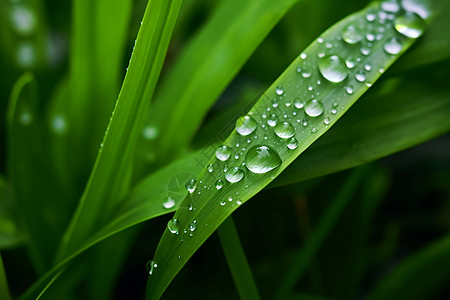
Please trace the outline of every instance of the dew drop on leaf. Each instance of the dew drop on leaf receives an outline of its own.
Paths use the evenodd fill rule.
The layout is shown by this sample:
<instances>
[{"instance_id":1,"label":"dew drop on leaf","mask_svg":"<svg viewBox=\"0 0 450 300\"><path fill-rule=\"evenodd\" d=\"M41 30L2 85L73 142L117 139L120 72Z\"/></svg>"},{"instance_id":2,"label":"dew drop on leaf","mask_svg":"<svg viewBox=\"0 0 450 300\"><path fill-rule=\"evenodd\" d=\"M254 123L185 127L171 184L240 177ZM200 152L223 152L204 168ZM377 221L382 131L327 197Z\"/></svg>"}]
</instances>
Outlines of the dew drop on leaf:
<instances>
[{"instance_id":1,"label":"dew drop on leaf","mask_svg":"<svg viewBox=\"0 0 450 300\"><path fill-rule=\"evenodd\" d=\"M417 38L421 36L424 31L425 27L425 23L423 19L417 14L412 12L407 12L395 18L395 27L398 32L403 35L410 38Z\"/></svg>"},{"instance_id":2,"label":"dew drop on leaf","mask_svg":"<svg viewBox=\"0 0 450 300\"><path fill-rule=\"evenodd\" d=\"M170 196L162 203L164 208L167 209L169 209L175 206L175 200L171 197Z\"/></svg>"},{"instance_id":3,"label":"dew drop on leaf","mask_svg":"<svg viewBox=\"0 0 450 300\"><path fill-rule=\"evenodd\" d=\"M178 221L175 217L174 219L169 220L167 224L167 227L170 232L174 234L178 234L179 232Z\"/></svg>"},{"instance_id":4,"label":"dew drop on leaf","mask_svg":"<svg viewBox=\"0 0 450 300\"><path fill-rule=\"evenodd\" d=\"M225 145L222 145L221 147L220 145L216 151L216 156L220 161L224 161L228 160L232 153L232 152L231 148Z\"/></svg>"},{"instance_id":5,"label":"dew drop on leaf","mask_svg":"<svg viewBox=\"0 0 450 300\"><path fill-rule=\"evenodd\" d=\"M229 170L228 171L225 175L226 180L231 183L236 183L240 181L241 181L245 174L243 170L238 167L234 167Z\"/></svg>"},{"instance_id":6,"label":"dew drop on leaf","mask_svg":"<svg viewBox=\"0 0 450 300\"><path fill-rule=\"evenodd\" d=\"M336 55L328 55L321 58L319 64L319 70L323 77L329 81L334 83L338 83L344 81L348 74L348 69L343 59Z\"/></svg>"},{"instance_id":7,"label":"dew drop on leaf","mask_svg":"<svg viewBox=\"0 0 450 300\"><path fill-rule=\"evenodd\" d=\"M187 191L192 194L195 190L197 186L197 181L194 179L188 179L185 185Z\"/></svg>"},{"instance_id":8,"label":"dew drop on leaf","mask_svg":"<svg viewBox=\"0 0 450 300\"><path fill-rule=\"evenodd\" d=\"M219 180L216 181L215 184L216 189L219 190L223 188L224 184L224 183L223 181L219 179Z\"/></svg>"},{"instance_id":9,"label":"dew drop on leaf","mask_svg":"<svg viewBox=\"0 0 450 300\"><path fill-rule=\"evenodd\" d=\"M245 157L245 166L252 172L257 174L261 174L266 173L276 168L281 165L281 159L277 151L268 146L262 145L256 145L249 149Z\"/></svg>"},{"instance_id":10,"label":"dew drop on leaf","mask_svg":"<svg viewBox=\"0 0 450 300\"><path fill-rule=\"evenodd\" d=\"M236 122L236 130L240 135L245 136L246 136L254 132L257 126L257 122L251 117L247 115L239 118Z\"/></svg>"},{"instance_id":11,"label":"dew drop on leaf","mask_svg":"<svg viewBox=\"0 0 450 300\"><path fill-rule=\"evenodd\" d=\"M292 138L287 141L287 145L288 149L293 150L297 148L298 146L298 140L294 138Z\"/></svg>"},{"instance_id":12,"label":"dew drop on leaf","mask_svg":"<svg viewBox=\"0 0 450 300\"><path fill-rule=\"evenodd\" d=\"M283 139L291 138L295 133L295 129L292 124L291 124L288 122L281 122L283 123L279 123L274 127L274 131L277 136Z\"/></svg>"},{"instance_id":13,"label":"dew drop on leaf","mask_svg":"<svg viewBox=\"0 0 450 300\"><path fill-rule=\"evenodd\" d=\"M146 267L147 270L149 275L152 275L153 274L155 270L158 266L156 262L152 260L151 260L147 262Z\"/></svg>"},{"instance_id":14,"label":"dew drop on leaf","mask_svg":"<svg viewBox=\"0 0 450 300\"><path fill-rule=\"evenodd\" d=\"M276 126L276 125L278 122L278 117L274 114L272 114L272 116L271 114L267 120L267 124L272 127Z\"/></svg>"},{"instance_id":15,"label":"dew drop on leaf","mask_svg":"<svg viewBox=\"0 0 450 300\"><path fill-rule=\"evenodd\" d=\"M308 101L305 106L305 112L308 116L313 117L317 117L321 115L324 111L324 106L322 102L314 99L309 101Z\"/></svg>"},{"instance_id":16,"label":"dew drop on leaf","mask_svg":"<svg viewBox=\"0 0 450 300\"><path fill-rule=\"evenodd\" d=\"M383 48L386 53L394 55L399 54L402 50L402 45L400 41L396 38L394 37L390 39L384 44Z\"/></svg>"}]
</instances>

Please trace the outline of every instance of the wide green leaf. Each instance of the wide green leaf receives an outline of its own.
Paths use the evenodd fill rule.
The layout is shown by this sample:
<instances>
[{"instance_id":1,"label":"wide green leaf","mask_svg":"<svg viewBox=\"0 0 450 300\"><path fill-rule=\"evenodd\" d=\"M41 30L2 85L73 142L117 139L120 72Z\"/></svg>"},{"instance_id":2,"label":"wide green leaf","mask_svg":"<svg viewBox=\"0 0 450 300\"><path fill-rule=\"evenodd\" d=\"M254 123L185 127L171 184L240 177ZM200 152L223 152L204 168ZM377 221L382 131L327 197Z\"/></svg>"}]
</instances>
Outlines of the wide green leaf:
<instances>
[{"instance_id":1,"label":"wide green leaf","mask_svg":"<svg viewBox=\"0 0 450 300\"><path fill-rule=\"evenodd\" d=\"M307 148L333 125L350 107L413 42L412 38L420 35L426 23L415 14L420 26L412 33L403 29L411 30L411 24L397 26L399 32L394 28L392 19L381 17L388 14L380 9L380 3L374 3L367 8L345 19L332 27L311 44L286 70L266 92L248 114L236 121L236 129L217 151L196 181L189 181L187 187L190 192L170 222L160 241L154 257L154 262L157 266L149 278L147 289L147 299L156 299L160 297L170 282L199 247L231 213L266 186ZM397 13L395 21L403 23L403 10ZM191 229L193 223L197 225L194 233Z\"/></svg>"}]
</instances>

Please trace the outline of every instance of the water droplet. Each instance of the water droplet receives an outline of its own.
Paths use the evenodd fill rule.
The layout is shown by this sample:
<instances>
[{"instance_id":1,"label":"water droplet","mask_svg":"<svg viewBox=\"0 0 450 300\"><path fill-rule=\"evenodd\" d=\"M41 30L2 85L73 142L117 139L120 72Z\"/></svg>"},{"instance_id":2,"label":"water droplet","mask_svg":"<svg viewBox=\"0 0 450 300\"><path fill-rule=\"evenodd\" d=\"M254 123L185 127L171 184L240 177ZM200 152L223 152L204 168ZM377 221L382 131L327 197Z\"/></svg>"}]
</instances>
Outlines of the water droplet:
<instances>
[{"instance_id":1,"label":"water droplet","mask_svg":"<svg viewBox=\"0 0 450 300\"><path fill-rule=\"evenodd\" d=\"M194 179L188 179L185 185L186 188L188 192L192 194L195 190L197 186L197 181Z\"/></svg>"},{"instance_id":2,"label":"water droplet","mask_svg":"<svg viewBox=\"0 0 450 300\"><path fill-rule=\"evenodd\" d=\"M303 78L307 78L311 77L311 72L305 68L304 68L301 74L301 75Z\"/></svg>"},{"instance_id":3,"label":"water droplet","mask_svg":"<svg viewBox=\"0 0 450 300\"><path fill-rule=\"evenodd\" d=\"M329 125L331 122L330 117L329 119L328 117L324 119L324 123L325 125Z\"/></svg>"},{"instance_id":4,"label":"water droplet","mask_svg":"<svg viewBox=\"0 0 450 300\"><path fill-rule=\"evenodd\" d=\"M301 53L300 55L301 59L306 59L307 58L307 54L305 53Z\"/></svg>"},{"instance_id":5,"label":"water droplet","mask_svg":"<svg viewBox=\"0 0 450 300\"><path fill-rule=\"evenodd\" d=\"M364 82L366 80L366 76L363 71L358 71L355 75L355 79L360 82Z\"/></svg>"},{"instance_id":6,"label":"water droplet","mask_svg":"<svg viewBox=\"0 0 450 300\"><path fill-rule=\"evenodd\" d=\"M328 81L336 83L342 82L348 75L348 70L345 63L342 58L336 55L328 55L319 60L319 68L320 72Z\"/></svg>"},{"instance_id":7,"label":"water droplet","mask_svg":"<svg viewBox=\"0 0 450 300\"><path fill-rule=\"evenodd\" d=\"M399 11L400 7L398 3L393 1L385 1L381 3L381 7L384 11L392 13L397 13Z\"/></svg>"},{"instance_id":8,"label":"water droplet","mask_svg":"<svg viewBox=\"0 0 450 300\"><path fill-rule=\"evenodd\" d=\"M402 45L400 41L395 37L394 37L390 39L384 44L384 50L389 54L395 55L400 53L402 50Z\"/></svg>"},{"instance_id":9,"label":"water droplet","mask_svg":"<svg viewBox=\"0 0 450 300\"><path fill-rule=\"evenodd\" d=\"M251 117L247 115L239 118L236 122L236 130L240 135L245 136L250 134L255 131L255 130L257 126L257 122Z\"/></svg>"},{"instance_id":10,"label":"water droplet","mask_svg":"<svg viewBox=\"0 0 450 300\"><path fill-rule=\"evenodd\" d=\"M316 117L321 115L324 111L324 106L322 102L314 99L307 102L305 106L305 111L308 116L312 117Z\"/></svg>"},{"instance_id":11,"label":"water droplet","mask_svg":"<svg viewBox=\"0 0 450 300\"><path fill-rule=\"evenodd\" d=\"M164 208L169 209L174 207L175 205L175 200L171 197L170 196L162 203Z\"/></svg>"},{"instance_id":12,"label":"water droplet","mask_svg":"<svg viewBox=\"0 0 450 300\"><path fill-rule=\"evenodd\" d=\"M242 203L243 202L239 199L237 199L236 202L237 205L241 205Z\"/></svg>"},{"instance_id":13,"label":"water droplet","mask_svg":"<svg viewBox=\"0 0 450 300\"><path fill-rule=\"evenodd\" d=\"M155 270L158 266L156 262L152 260L151 260L147 262L146 267L147 270L149 275L152 275L153 274Z\"/></svg>"},{"instance_id":14,"label":"water droplet","mask_svg":"<svg viewBox=\"0 0 450 300\"><path fill-rule=\"evenodd\" d=\"M331 112L333 115L337 113L337 110L336 109L332 109Z\"/></svg>"},{"instance_id":15,"label":"water droplet","mask_svg":"<svg viewBox=\"0 0 450 300\"><path fill-rule=\"evenodd\" d=\"M304 102L299 99L296 99L294 103L294 106L299 109L303 108L304 106Z\"/></svg>"},{"instance_id":16,"label":"water droplet","mask_svg":"<svg viewBox=\"0 0 450 300\"><path fill-rule=\"evenodd\" d=\"M18 65L24 68L30 68L35 64L36 60L36 50L35 46L32 42L26 41L24 41L17 45L16 58Z\"/></svg>"},{"instance_id":17,"label":"water droplet","mask_svg":"<svg viewBox=\"0 0 450 300\"><path fill-rule=\"evenodd\" d=\"M153 140L157 138L158 132L157 128L153 126L149 125L144 128L142 133L143 137L147 140Z\"/></svg>"},{"instance_id":18,"label":"water droplet","mask_svg":"<svg viewBox=\"0 0 450 300\"><path fill-rule=\"evenodd\" d=\"M370 22L372 22L376 19L376 15L372 13L368 13L366 16L366 20Z\"/></svg>"},{"instance_id":19,"label":"water droplet","mask_svg":"<svg viewBox=\"0 0 450 300\"><path fill-rule=\"evenodd\" d=\"M223 145L219 147L218 148L216 151L216 156L220 161L224 161L228 160L232 153L232 152L231 148L225 145Z\"/></svg>"},{"instance_id":20,"label":"water droplet","mask_svg":"<svg viewBox=\"0 0 450 300\"><path fill-rule=\"evenodd\" d=\"M311 132L313 133L317 133L318 130L316 128L312 128Z\"/></svg>"},{"instance_id":21,"label":"water droplet","mask_svg":"<svg viewBox=\"0 0 450 300\"><path fill-rule=\"evenodd\" d=\"M222 206L225 206L227 202L223 199L220 201L220 205Z\"/></svg>"},{"instance_id":22,"label":"water droplet","mask_svg":"<svg viewBox=\"0 0 450 300\"><path fill-rule=\"evenodd\" d=\"M277 86L275 90L276 94L280 96L284 94L284 90L282 86Z\"/></svg>"},{"instance_id":23,"label":"water droplet","mask_svg":"<svg viewBox=\"0 0 450 300\"><path fill-rule=\"evenodd\" d=\"M216 189L218 190L222 189L224 185L223 181L219 179L219 180L216 181L215 184Z\"/></svg>"},{"instance_id":24,"label":"water droplet","mask_svg":"<svg viewBox=\"0 0 450 300\"><path fill-rule=\"evenodd\" d=\"M24 36L29 36L35 32L36 28L37 20L35 14L27 6L21 5L15 5L12 9L10 17L11 19L12 26L17 33Z\"/></svg>"},{"instance_id":25,"label":"water droplet","mask_svg":"<svg viewBox=\"0 0 450 300\"><path fill-rule=\"evenodd\" d=\"M257 145L248 150L245 157L245 166L252 172L257 174L261 174L266 173L276 168L281 165L281 158L275 150L268 146L261 145Z\"/></svg>"},{"instance_id":26,"label":"water droplet","mask_svg":"<svg viewBox=\"0 0 450 300\"><path fill-rule=\"evenodd\" d=\"M188 206L188 210L191 211L193 210L193 206L192 203L189 203Z\"/></svg>"},{"instance_id":27,"label":"water droplet","mask_svg":"<svg viewBox=\"0 0 450 300\"><path fill-rule=\"evenodd\" d=\"M210 173L212 173L214 170L214 165L213 164L209 164L207 167L207 171Z\"/></svg>"},{"instance_id":28,"label":"water droplet","mask_svg":"<svg viewBox=\"0 0 450 300\"><path fill-rule=\"evenodd\" d=\"M225 175L226 180L231 183L236 183L240 181L241 181L245 174L243 170L238 167L234 167L230 169Z\"/></svg>"},{"instance_id":29,"label":"water droplet","mask_svg":"<svg viewBox=\"0 0 450 300\"><path fill-rule=\"evenodd\" d=\"M361 53L362 54L366 56L370 54L371 50L369 48L363 47L362 47L360 51Z\"/></svg>"},{"instance_id":30,"label":"water droplet","mask_svg":"<svg viewBox=\"0 0 450 300\"><path fill-rule=\"evenodd\" d=\"M288 122L281 122L283 123L279 123L274 127L274 131L277 136L281 138L286 139L291 137L294 136L295 132L295 127L294 129L293 125Z\"/></svg>"},{"instance_id":31,"label":"water droplet","mask_svg":"<svg viewBox=\"0 0 450 300\"><path fill-rule=\"evenodd\" d=\"M350 69L354 68L356 66L357 62L356 58L354 57L348 57L345 62L347 67Z\"/></svg>"},{"instance_id":32,"label":"water droplet","mask_svg":"<svg viewBox=\"0 0 450 300\"><path fill-rule=\"evenodd\" d=\"M367 63L364 67L365 70L367 71L371 71L372 70L372 66L368 64Z\"/></svg>"},{"instance_id":33,"label":"water droplet","mask_svg":"<svg viewBox=\"0 0 450 300\"><path fill-rule=\"evenodd\" d=\"M297 148L298 146L298 140L294 138L292 138L287 141L287 145L288 149L293 150Z\"/></svg>"},{"instance_id":34,"label":"water droplet","mask_svg":"<svg viewBox=\"0 0 450 300\"><path fill-rule=\"evenodd\" d=\"M170 232L174 234L178 234L179 233L178 220L174 218L174 219L169 220L167 224L167 227Z\"/></svg>"},{"instance_id":35,"label":"water droplet","mask_svg":"<svg viewBox=\"0 0 450 300\"><path fill-rule=\"evenodd\" d=\"M278 122L278 118L275 114L271 114L273 115L270 115L267 121L267 124L272 127L274 127Z\"/></svg>"},{"instance_id":36,"label":"water droplet","mask_svg":"<svg viewBox=\"0 0 450 300\"><path fill-rule=\"evenodd\" d=\"M346 93L350 95L353 94L354 91L352 86L346 86L345 89Z\"/></svg>"},{"instance_id":37,"label":"water droplet","mask_svg":"<svg viewBox=\"0 0 450 300\"><path fill-rule=\"evenodd\" d=\"M410 38L417 38L421 36L425 28L425 23L423 19L417 14L412 12L407 12L395 18L395 27L398 32L403 35Z\"/></svg>"},{"instance_id":38,"label":"water droplet","mask_svg":"<svg viewBox=\"0 0 450 300\"><path fill-rule=\"evenodd\" d=\"M197 222L195 219L194 221L190 223L189 227L189 231L194 232L196 230L197 226L196 222L197 224Z\"/></svg>"}]
</instances>

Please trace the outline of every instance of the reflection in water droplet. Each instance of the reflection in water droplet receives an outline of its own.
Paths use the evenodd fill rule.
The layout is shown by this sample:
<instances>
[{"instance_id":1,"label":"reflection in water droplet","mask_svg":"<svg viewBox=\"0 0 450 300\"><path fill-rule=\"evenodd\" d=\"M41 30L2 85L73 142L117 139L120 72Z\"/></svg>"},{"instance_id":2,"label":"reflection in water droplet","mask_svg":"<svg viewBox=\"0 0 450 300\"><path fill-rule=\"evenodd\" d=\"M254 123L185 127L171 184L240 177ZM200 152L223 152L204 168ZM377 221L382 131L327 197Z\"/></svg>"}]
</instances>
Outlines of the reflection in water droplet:
<instances>
[{"instance_id":1,"label":"reflection in water droplet","mask_svg":"<svg viewBox=\"0 0 450 300\"><path fill-rule=\"evenodd\" d=\"M395 17L395 27L398 32L407 37L412 38L417 38L421 36L425 28L425 22L420 16L415 13L411 12L407 12L402 15Z\"/></svg>"},{"instance_id":2,"label":"reflection in water droplet","mask_svg":"<svg viewBox=\"0 0 450 300\"><path fill-rule=\"evenodd\" d=\"M232 152L231 148L225 145L223 145L219 147L218 148L216 151L216 156L220 161L224 161L228 160L232 153Z\"/></svg>"},{"instance_id":3,"label":"reflection in water droplet","mask_svg":"<svg viewBox=\"0 0 450 300\"><path fill-rule=\"evenodd\" d=\"M324 111L324 106L322 102L314 99L307 102L305 106L305 111L308 116L313 117L317 117L321 115Z\"/></svg>"},{"instance_id":4,"label":"reflection in water droplet","mask_svg":"<svg viewBox=\"0 0 450 300\"><path fill-rule=\"evenodd\" d=\"M167 227L170 232L174 234L178 234L179 233L178 220L174 218L174 219L169 220L167 224Z\"/></svg>"},{"instance_id":5,"label":"reflection in water droplet","mask_svg":"<svg viewBox=\"0 0 450 300\"><path fill-rule=\"evenodd\" d=\"M166 200L162 203L164 208L169 209L174 207L176 202L175 201L172 197L169 196Z\"/></svg>"},{"instance_id":6,"label":"reflection in water droplet","mask_svg":"<svg viewBox=\"0 0 450 300\"><path fill-rule=\"evenodd\" d=\"M261 145L257 145L248 150L245 157L245 166L252 172L257 174L261 174L266 173L276 168L281 165L281 158L275 150L268 146Z\"/></svg>"},{"instance_id":7,"label":"reflection in water droplet","mask_svg":"<svg viewBox=\"0 0 450 300\"><path fill-rule=\"evenodd\" d=\"M336 83L342 82L346 78L348 74L348 70L345 63L343 59L336 55L327 55L320 59L319 66L319 71L328 81Z\"/></svg>"},{"instance_id":8,"label":"reflection in water droplet","mask_svg":"<svg viewBox=\"0 0 450 300\"><path fill-rule=\"evenodd\" d=\"M274 131L277 136L281 138L286 139L291 137L294 136L295 132L295 128L288 122L281 122L283 123L279 123L274 127Z\"/></svg>"},{"instance_id":9,"label":"reflection in water droplet","mask_svg":"<svg viewBox=\"0 0 450 300\"><path fill-rule=\"evenodd\" d=\"M225 175L226 180L231 183L236 183L240 181L241 181L245 174L243 170L238 167L234 167L229 170L228 171Z\"/></svg>"},{"instance_id":10,"label":"reflection in water droplet","mask_svg":"<svg viewBox=\"0 0 450 300\"><path fill-rule=\"evenodd\" d=\"M395 37L393 37L384 44L383 48L385 51L386 52L393 55L399 54L402 50L402 45L400 41Z\"/></svg>"},{"instance_id":11,"label":"reflection in water droplet","mask_svg":"<svg viewBox=\"0 0 450 300\"><path fill-rule=\"evenodd\" d=\"M255 131L255 130L257 126L257 122L251 117L247 115L239 118L236 122L236 130L240 135L245 136L250 134Z\"/></svg>"}]
</instances>

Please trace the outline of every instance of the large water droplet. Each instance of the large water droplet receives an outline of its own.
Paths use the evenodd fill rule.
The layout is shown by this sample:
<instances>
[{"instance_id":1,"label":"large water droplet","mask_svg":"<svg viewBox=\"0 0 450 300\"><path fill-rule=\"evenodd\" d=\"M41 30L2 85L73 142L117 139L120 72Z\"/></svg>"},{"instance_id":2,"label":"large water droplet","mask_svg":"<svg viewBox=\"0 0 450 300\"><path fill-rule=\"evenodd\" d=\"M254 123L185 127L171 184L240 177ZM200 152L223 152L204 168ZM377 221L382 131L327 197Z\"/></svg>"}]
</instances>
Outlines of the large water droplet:
<instances>
[{"instance_id":1,"label":"large water droplet","mask_svg":"<svg viewBox=\"0 0 450 300\"><path fill-rule=\"evenodd\" d=\"M384 47L385 52L386 52L393 55L399 54L402 50L402 45L400 41L397 38L393 37L385 43L383 49Z\"/></svg>"},{"instance_id":2,"label":"large water droplet","mask_svg":"<svg viewBox=\"0 0 450 300\"><path fill-rule=\"evenodd\" d=\"M227 172L225 175L226 180L231 183L236 183L240 181L244 176L244 171L238 167L234 167L227 171Z\"/></svg>"},{"instance_id":3,"label":"large water droplet","mask_svg":"<svg viewBox=\"0 0 450 300\"><path fill-rule=\"evenodd\" d=\"M407 37L412 38L417 38L421 36L425 28L425 22L420 16L415 13L411 12L407 12L395 18L395 27L398 32Z\"/></svg>"},{"instance_id":4,"label":"large water droplet","mask_svg":"<svg viewBox=\"0 0 450 300\"><path fill-rule=\"evenodd\" d=\"M305 106L305 111L308 116L313 117L317 117L321 115L324 111L324 106L322 102L314 99L307 102Z\"/></svg>"},{"instance_id":5,"label":"large water droplet","mask_svg":"<svg viewBox=\"0 0 450 300\"><path fill-rule=\"evenodd\" d=\"M250 134L255 131L255 130L257 126L257 122L251 117L247 115L239 118L236 122L236 131L241 135L245 136Z\"/></svg>"},{"instance_id":6,"label":"large water droplet","mask_svg":"<svg viewBox=\"0 0 450 300\"><path fill-rule=\"evenodd\" d=\"M261 174L266 173L276 168L281 165L281 159L279 155L275 150L268 146L261 145L257 145L249 149L245 157L245 166L252 172L257 174Z\"/></svg>"},{"instance_id":7,"label":"large water droplet","mask_svg":"<svg viewBox=\"0 0 450 300\"><path fill-rule=\"evenodd\" d=\"M343 59L336 55L327 55L320 59L319 66L319 70L323 77L327 79L328 81L336 83L342 82L346 78L348 74L348 70L345 63Z\"/></svg>"},{"instance_id":8,"label":"large water droplet","mask_svg":"<svg viewBox=\"0 0 450 300\"><path fill-rule=\"evenodd\" d=\"M162 203L164 208L169 209L173 207L174 207L176 202L175 201L172 197L169 196L166 200Z\"/></svg>"},{"instance_id":9,"label":"large water droplet","mask_svg":"<svg viewBox=\"0 0 450 300\"><path fill-rule=\"evenodd\" d=\"M220 161L224 161L228 160L232 153L232 152L231 148L225 145L223 145L219 147L218 148L216 151L216 156Z\"/></svg>"},{"instance_id":10,"label":"large water droplet","mask_svg":"<svg viewBox=\"0 0 450 300\"><path fill-rule=\"evenodd\" d=\"M288 122L281 122L283 123L279 123L274 127L274 131L277 136L281 138L286 139L291 137L294 136L295 132L295 127L294 129L293 125Z\"/></svg>"},{"instance_id":11,"label":"large water droplet","mask_svg":"<svg viewBox=\"0 0 450 300\"><path fill-rule=\"evenodd\" d=\"M147 270L150 276L151 275L153 274L155 270L158 266L156 262L152 260L151 260L147 262L146 267Z\"/></svg>"},{"instance_id":12,"label":"large water droplet","mask_svg":"<svg viewBox=\"0 0 450 300\"><path fill-rule=\"evenodd\" d=\"M174 234L178 234L179 233L178 220L174 218L174 219L169 220L167 224L167 227L170 232Z\"/></svg>"},{"instance_id":13,"label":"large water droplet","mask_svg":"<svg viewBox=\"0 0 450 300\"><path fill-rule=\"evenodd\" d=\"M197 181L194 179L188 179L185 185L186 188L188 192L192 194L195 190L197 186Z\"/></svg>"},{"instance_id":14,"label":"large water droplet","mask_svg":"<svg viewBox=\"0 0 450 300\"><path fill-rule=\"evenodd\" d=\"M355 44L361 41L362 39L362 35L360 31L353 25L349 25L343 29L341 33L342 39L346 42L350 44Z\"/></svg>"}]
</instances>

